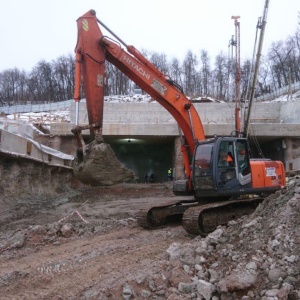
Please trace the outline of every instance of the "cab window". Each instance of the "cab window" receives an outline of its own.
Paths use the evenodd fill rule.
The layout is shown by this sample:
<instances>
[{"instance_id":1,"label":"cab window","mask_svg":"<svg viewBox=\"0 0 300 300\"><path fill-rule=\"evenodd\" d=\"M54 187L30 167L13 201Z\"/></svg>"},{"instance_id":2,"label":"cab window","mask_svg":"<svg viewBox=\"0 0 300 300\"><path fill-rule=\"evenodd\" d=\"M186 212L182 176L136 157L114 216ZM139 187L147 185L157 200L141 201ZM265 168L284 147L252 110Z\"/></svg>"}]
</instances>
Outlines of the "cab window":
<instances>
[{"instance_id":1,"label":"cab window","mask_svg":"<svg viewBox=\"0 0 300 300\"><path fill-rule=\"evenodd\" d=\"M195 166L202 169L207 169L211 168L211 157L213 144L202 144L204 145L199 145L197 148L195 156Z\"/></svg>"},{"instance_id":2,"label":"cab window","mask_svg":"<svg viewBox=\"0 0 300 300\"><path fill-rule=\"evenodd\" d=\"M220 146L218 158L218 167L233 167L235 166L234 151L233 142L222 142Z\"/></svg>"}]
</instances>

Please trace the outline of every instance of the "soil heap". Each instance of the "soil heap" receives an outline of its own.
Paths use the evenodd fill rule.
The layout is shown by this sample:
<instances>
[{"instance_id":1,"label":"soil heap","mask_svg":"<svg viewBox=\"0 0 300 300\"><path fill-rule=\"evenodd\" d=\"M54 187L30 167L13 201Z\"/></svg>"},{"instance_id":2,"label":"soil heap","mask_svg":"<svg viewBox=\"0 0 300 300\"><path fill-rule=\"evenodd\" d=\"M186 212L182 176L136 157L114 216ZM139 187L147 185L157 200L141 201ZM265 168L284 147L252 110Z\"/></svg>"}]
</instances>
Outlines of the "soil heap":
<instances>
[{"instance_id":1,"label":"soil heap","mask_svg":"<svg viewBox=\"0 0 300 300\"><path fill-rule=\"evenodd\" d=\"M97 186L107 186L115 184L132 180L136 177L133 171L126 168L120 163L110 145L103 142L99 143L98 144L97 140L83 146L83 151L84 155L81 161L73 167L74 174L77 179L83 183L88 185Z\"/></svg>"}]
</instances>

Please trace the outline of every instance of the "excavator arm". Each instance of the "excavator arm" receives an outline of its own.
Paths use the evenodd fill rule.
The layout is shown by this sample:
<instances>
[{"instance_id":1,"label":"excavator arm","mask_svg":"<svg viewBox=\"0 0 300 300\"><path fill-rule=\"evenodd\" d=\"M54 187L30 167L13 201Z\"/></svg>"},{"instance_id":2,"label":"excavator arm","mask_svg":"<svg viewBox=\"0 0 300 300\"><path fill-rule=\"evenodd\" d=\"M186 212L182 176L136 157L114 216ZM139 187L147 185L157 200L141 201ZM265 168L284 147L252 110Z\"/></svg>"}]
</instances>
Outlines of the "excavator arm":
<instances>
[{"instance_id":1,"label":"excavator arm","mask_svg":"<svg viewBox=\"0 0 300 300\"><path fill-rule=\"evenodd\" d=\"M103 117L104 78L105 68L105 53L99 45L99 40L102 36L97 24L96 22L91 22L92 18L87 17L78 21L78 38L75 51L76 53L75 76L75 85L74 98L77 103L80 101L81 95L81 82L83 81L86 99L89 123L89 127L93 138L97 134L102 135ZM78 120L76 120L76 125L78 125ZM78 116L78 110L75 115Z\"/></svg>"},{"instance_id":2,"label":"excavator arm","mask_svg":"<svg viewBox=\"0 0 300 300\"><path fill-rule=\"evenodd\" d=\"M115 41L103 35L98 24L101 23L96 17L95 11L91 10L77 20L78 32L78 38L75 51L76 57L75 100L80 101L80 89L81 79L83 79L89 122L92 136L98 135L102 135L104 91L105 87L105 59L114 65L167 110L173 116L180 128L184 137L181 149L183 154L185 168L189 183L191 185L190 178L191 174L189 152L194 153L197 142L205 139L203 127L202 123L196 110L192 103L185 95L179 86L162 73L149 61L139 52L132 46L125 45L125 51L121 46L119 41ZM72 132L81 132L78 128Z\"/></svg>"}]
</instances>

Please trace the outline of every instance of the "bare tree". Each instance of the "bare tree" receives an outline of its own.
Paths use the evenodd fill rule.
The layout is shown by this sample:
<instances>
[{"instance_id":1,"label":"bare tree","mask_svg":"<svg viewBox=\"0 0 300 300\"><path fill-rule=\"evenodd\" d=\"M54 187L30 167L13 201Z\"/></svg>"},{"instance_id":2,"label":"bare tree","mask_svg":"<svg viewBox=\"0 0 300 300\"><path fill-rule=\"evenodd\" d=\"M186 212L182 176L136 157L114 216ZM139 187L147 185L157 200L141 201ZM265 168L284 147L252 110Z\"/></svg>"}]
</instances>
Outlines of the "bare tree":
<instances>
[{"instance_id":1,"label":"bare tree","mask_svg":"<svg viewBox=\"0 0 300 300\"><path fill-rule=\"evenodd\" d=\"M105 83L105 95L121 95L128 94L130 90L131 82L129 78L125 75L117 68L115 66L108 62L106 62Z\"/></svg>"},{"instance_id":2,"label":"bare tree","mask_svg":"<svg viewBox=\"0 0 300 300\"><path fill-rule=\"evenodd\" d=\"M256 91L256 95L254 96L259 96L270 92L271 91L270 89L269 80L271 72L270 69L271 69L269 64L267 60L263 57L262 57L260 62L260 66L258 75Z\"/></svg>"},{"instance_id":3,"label":"bare tree","mask_svg":"<svg viewBox=\"0 0 300 300\"><path fill-rule=\"evenodd\" d=\"M164 74L169 74L169 65L167 59L167 55L163 53L152 52L149 61Z\"/></svg>"},{"instance_id":4,"label":"bare tree","mask_svg":"<svg viewBox=\"0 0 300 300\"><path fill-rule=\"evenodd\" d=\"M209 96L210 94L210 86L209 88L210 82L211 73L210 68L210 58L207 51L206 50L202 50L200 56L201 69L200 70L200 80L202 84L200 86L199 94L205 96Z\"/></svg>"},{"instance_id":5,"label":"bare tree","mask_svg":"<svg viewBox=\"0 0 300 300\"><path fill-rule=\"evenodd\" d=\"M20 71L19 69L15 68L7 70L0 74L0 95L1 105L5 104L12 105L22 104L26 99L26 75L24 71Z\"/></svg>"},{"instance_id":6,"label":"bare tree","mask_svg":"<svg viewBox=\"0 0 300 300\"><path fill-rule=\"evenodd\" d=\"M250 60L248 59L246 59L244 63L241 66L241 99L246 99L247 97L247 93L250 83L252 74L251 73L252 69L252 65Z\"/></svg>"},{"instance_id":7,"label":"bare tree","mask_svg":"<svg viewBox=\"0 0 300 300\"><path fill-rule=\"evenodd\" d=\"M196 67L198 63L196 55L194 55L190 49L187 53L183 62L183 66L184 84L184 88L186 92L187 95L194 96L196 93L196 85L197 75L196 77L197 72Z\"/></svg>"},{"instance_id":8,"label":"bare tree","mask_svg":"<svg viewBox=\"0 0 300 300\"><path fill-rule=\"evenodd\" d=\"M59 101L67 99L72 99L73 97L74 87L75 65L75 57L70 54L67 56L62 56L60 57L52 63L53 71L53 75L55 79L56 84L56 88L55 91L57 94L56 99Z\"/></svg>"},{"instance_id":9,"label":"bare tree","mask_svg":"<svg viewBox=\"0 0 300 300\"><path fill-rule=\"evenodd\" d=\"M225 55L221 52L216 58L215 65L215 69L213 73L213 93L215 98L220 99L225 99L226 88L227 84L228 76L227 77L228 71L228 61Z\"/></svg>"},{"instance_id":10,"label":"bare tree","mask_svg":"<svg viewBox=\"0 0 300 300\"><path fill-rule=\"evenodd\" d=\"M288 60L290 52L292 51L292 47L286 48L283 42L279 41L280 42L274 42L268 53L268 59L270 60L272 69L273 69L273 73L275 76L278 87L279 88L280 88L288 84L289 73L289 69L286 64Z\"/></svg>"},{"instance_id":11,"label":"bare tree","mask_svg":"<svg viewBox=\"0 0 300 300\"><path fill-rule=\"evenodd\" d=\"M52 102L56 101L56 96L55 91L56 83L54 75L53 77L53 72L52 67L50 63L43 60L42 60L34 67L32 73L31 71L30 77L31 81L35 81L35 88L30 91L35 94L35 99L36 99L40 102L45 103Z\"/></svg>"},{"instance_id":12,"label":"bare tree","mask_svg":"<svg viewBox=\"0 0 300 300\"><path fill-rule=\"evenodd\" d=\"M170 64L169 65L169 75L173 81L174 80L177 83L182 86L183 83L182 78L183 73L182 69L180 65L180 61L176 58L173 58Z\"/></svg>"},{"instance_id":13,"label":"bare tree","mask_svg":"<svg viewBox=\"0 0 300 300\"><path fill-rule=\"evenodd\" d=\"M28 73L15 68L6 70L0 73L0 105L11 105L32 102L54 102L73 98L75 65L75 60L72 54L58 58L50 63L42 60ZM234 87L234 80L230 80L234 75L235 66L229 57L227 58L221 53L215 59L213 69L207 51L201 49L200 53L199 66L197 56L189 50L182 63L175 57L169 63L167 55L143 49L141 53L145 57L164 74L181 86L188 96L211 96L217 99L226 99ZM300 25L294 35L289 37L284 41L279 41L273 44L268 50L268 56L260 58L262 62L259 73L257 92L261 94L287 85L291 83L300 81ZM128 94L136 85L116 67L106 61L105 88L105 95L116 94ZM250 79L251 63L247 58L241 65L241 97L245 98Z\"/></svg>"}]
</instances>

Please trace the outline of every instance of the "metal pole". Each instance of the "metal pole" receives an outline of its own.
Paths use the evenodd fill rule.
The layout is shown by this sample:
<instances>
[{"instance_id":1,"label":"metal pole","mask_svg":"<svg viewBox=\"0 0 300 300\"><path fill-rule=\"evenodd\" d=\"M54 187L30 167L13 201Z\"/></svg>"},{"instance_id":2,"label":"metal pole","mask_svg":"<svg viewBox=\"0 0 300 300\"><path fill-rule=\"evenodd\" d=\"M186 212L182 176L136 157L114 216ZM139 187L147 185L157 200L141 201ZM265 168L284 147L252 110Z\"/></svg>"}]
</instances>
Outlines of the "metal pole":
<instances>
[{"instance_id":1,"label":"metal pole","mask_svg":"<svg viewBox=\"0 0 300 300\"><path fill-rule=\"evenodd\" d=\"M238 22L239 16L232 16L231 18L235 20L234 25L235 23L235 35L236 45L235 58L236 62L235 83L235 127L236 135L240 137L241 127L240 112L241 108L240 101L240 82L241 78L240 65L240 22Z\"/></svg>"},{"instance_id":2,"label":"metal pole","mask_svg":"<svg viewBox=\"0 0 300 300\"><path fill-rule=\"evenodd\" d=\"M75 101L75 125L78 126L79 124L79 101Z\"/></svg>"},{"instance_id":3,"label":"metal pole","mask_svg":"<svg viewBox=\"0 0 300 300\"><path fill-rule=\"evenodd\" d=\"M268 10L269 0L265 1L264 13L261 26L261 30L259 42L256 59L254 74L253 79L252 87L251 87L248 110L247 118L245 124L245 133L246 137L248 137L250 124L250 119L253 101L255 94L258 73L261 55L265 30Z\"/></svg>"}]
</instances>

